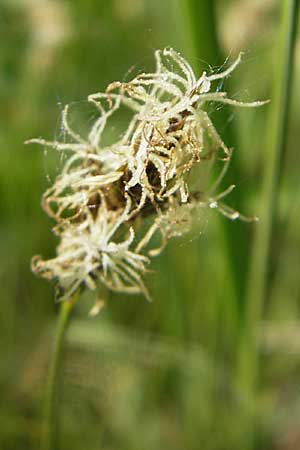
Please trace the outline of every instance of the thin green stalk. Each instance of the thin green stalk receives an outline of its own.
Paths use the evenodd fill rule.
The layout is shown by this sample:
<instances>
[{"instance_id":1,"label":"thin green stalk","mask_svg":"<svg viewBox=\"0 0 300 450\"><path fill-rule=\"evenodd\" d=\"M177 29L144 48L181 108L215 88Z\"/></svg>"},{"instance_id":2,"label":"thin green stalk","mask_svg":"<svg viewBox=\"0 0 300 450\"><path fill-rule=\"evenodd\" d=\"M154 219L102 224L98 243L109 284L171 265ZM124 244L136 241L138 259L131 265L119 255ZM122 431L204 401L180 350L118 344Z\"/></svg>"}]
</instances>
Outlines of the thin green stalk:
<instances>
[{"instance_id":1,"label":"thin green stalk","mask_svg":"<svg viewBox=\"0 0 300 450\"><path fill-rule=\"evenodd\" d=\"M293 65L293 57L299 6L299 0L284 0L282 4L281 29L278 52L276 52L276 63L273 90L271 96L270 114L267 129L266 143L264 147L266 154L261 200L260 222L256 228L257 232L254 240L252 257L247 290L246 304L247 308L244 328L245 332L241 350L241 366L244 388L250 389L250 396L253 391L258 368L258 351L255 338L264 303L266 299L268 286L270 281L270 270L272 240L278 204L278 196L283 167L283 162L287 138L288 118L291 90L291 84Z\"/></svg>"},{"instance_id":2,"label":"thin green stalk","mask_svg":"<svg viewBox=\"0 0 300 450\"><path fill-rule=\"evenodd\" d=\"M180 0L181 8L185 24L186 45L190 48L191 53L196 57L198 66L196 69L199 70L207 69L207 64L216 65L223 63L222 56L220 49L217 33L215 10L215 0L187 0Z\"/></svg>"},{"instance_id":3,"label":"thin green stalk","mask_svg":"<svg viewBox=\"0 0 300 450\"><path fill-rule=\"evenodd\" d=\"M220 45L217 31L216 8L216 0L180 0L182 14L185 21L185 27L187 39L187 45L198 61L198 65L197 69L207 69L207 64L215 65L219 65L223 64L225 59ZM242 311L246 279L245 275L248 259L248 240L247 235L248 229L246 225L238 221L234 222L223 220L222 227L224 238L225 251L227 255L227 262L226 267L228 271L226 278L230 283L232 306L238 310ZM214 122L226 144L231 148L236 148L235 135L232 124L229 120L229 116L230 112L228 108L222 108L214 117ZM243 179L241 168L239 166L237 158L234 152L231 162L230 171L230 177L235 180ZM230 196L230 203L240 211L243 201L243 192L237 188ZM202 66L205 61L206 67Z\"/></svg>"},{"instance_id":4,"label":"thin green stalk","mask_svg":"<svg viewBox=\"0 0 300 450\"><path fill-rule=\"evenodd\" d=\"M274 83L271 99L270 113L265 146L266 157L264 167L264 174L261 198L261 204L260 221L256 229L257 233L254 240L252 256L247 289L246 304L246 314L239 346L237 374L237 381L244 398L248 401L249 409L244 422L244 433L248 436L247 441L248 448L254 448L255 444L254 419L255 413L255 396L259 378L259 351L257 334L270 281L270 271L272 240L278 203L278 196L283 166L284 153L287 139L288 117L291 88L291 81L293 66L293 56L295 43L296 25L299 8L299 0L284 0L282 4L281 27L280 39L276 53L276 61Z\"/></svg>"},{"instance_id":5,"label":"thin green stalk","mask_svg":"<svg viewBox=\"0 0 300 450\"><path fill-rule=\"evenodd\" d=\"M64 340L70 316L75 300L75 296L61 303L60 310L54 347L54 351L49 372L47 396L46 399L46 413L44 450L58 450L59 446L58 442L59 428L59 422L60 418L59 414L58 395L59 389L60 369Z\"/></svg>"}]
</instances>

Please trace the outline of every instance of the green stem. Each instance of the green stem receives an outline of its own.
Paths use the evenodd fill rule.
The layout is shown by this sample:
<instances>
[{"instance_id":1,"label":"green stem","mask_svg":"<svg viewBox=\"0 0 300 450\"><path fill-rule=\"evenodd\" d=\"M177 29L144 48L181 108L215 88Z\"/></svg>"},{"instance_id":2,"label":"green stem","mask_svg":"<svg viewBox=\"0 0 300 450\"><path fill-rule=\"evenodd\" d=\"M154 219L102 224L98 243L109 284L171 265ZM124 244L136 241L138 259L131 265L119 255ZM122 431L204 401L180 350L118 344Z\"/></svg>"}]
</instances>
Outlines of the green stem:
<instances>
[{"instance_id":1,"label":"green stem","mask_svg":"<svg viewBox=\"0 0 300 450\"><path fill-rule=\"evenodd\" d=\"M180 0L180 2L182 13L185 23L186 37L187 41L186 44L190 49L191 53L196 57L198 66L196 69L199 70L207 69L207 64L218 65L223 62L216 30L215 0L187 0Z\"/></svg>"},{"instance_id":2,"label":"green stem","mask_svg":"<svg viewBox=\"0 0 300 450\"><path fill-rule=\"evenodd\" d=\"M180 0L182 14L185 21L185 26L187 38L187 45L198 61L198 65L197 70L203 69L203 63L200 68L200 62L205 62L214 65L221 65L225 60L217 32L216 7L216 0ZM228 263L225 265L228 272L224 278L230 283L230 290L231 294L224 300L232 302L232 307L241 313L243 309L243 302L245 291L246 277L249 247L247 235L248 231L247 226L239 221L234 222L224 219L222 222L223 240ZM229 120L230 111L226 108L223 108L214 115L214 123L226 144L230 148L236 148L236 139L233 127ZM238 162L235 152L234 152L229 171L231 179L238 180L243 178L242 170ZM243 192L238 188L230 195L230 202L238 210L242 209L243 199Z\"/></svg>"},{"instance_id":3,"label":"green stem","mask_svg":"<svg viewBox=\"0 0 300 450\"><path fill-rule=\"evenodd\" d=\"M287 138L288 118L289 106L291 91L291 85L296 29L296 23L298 18L299 0L283 0L280 48L276 54L276 61L274 83L269 121L267 128L268 132L265 148L266 154L265 171L262 190L260 219L253 245L253 251L248 283L247 297L246 334L254 346L254 335L262 313L263 304L266 299L269 277L270 260L273 234L278 203L278 196L283 167L284 152ZM251 367L247 367L244 373L256 377L252 372ZM250 354L257 355L256 349L252 348Z\"/></svg>"},{"instance_id":4,"label":"green stem","mask_svg":"<svg viewBox=\"0 0 300 450\"><path fill-rule=\"evenodd\" d=\"M251 414L255 415L255 395L259 378L259 352L257 334L270 281L270 269L272 240L278 203L278 196L283 166L284 153L287 137L288 117L291 88L291 81L293 65L293 57L295 42L296 21L298 17L299 0L284 0L282 4L281 34L275 54L276 62L273 91L272 92L267 136L266 136L264 173L261 200L260 221L257 226L253 245L253 249L246 295L246 313L241 336L238 357L237 380L244 398L248 400ZM248 437L249 449L254 447L254 423L247 414L245 418L245 425Z\"/></svg>"},{"instance_id":5,"label":"green stem","mask_svg":"<svg viewBox=\"0 0 300 450\"><path fill-rule=\"evenodd\" d=\"M47 450L58 450L59 446L58 441L59 417L58 408L58 400L60 372L60 364L62 355L64 340L70 316L75 300L75 296L65 301L61 304L54 347L54 351L49 372L47 397L46 398L46 423L44 449Z\"/></svg>"}]
</instances>

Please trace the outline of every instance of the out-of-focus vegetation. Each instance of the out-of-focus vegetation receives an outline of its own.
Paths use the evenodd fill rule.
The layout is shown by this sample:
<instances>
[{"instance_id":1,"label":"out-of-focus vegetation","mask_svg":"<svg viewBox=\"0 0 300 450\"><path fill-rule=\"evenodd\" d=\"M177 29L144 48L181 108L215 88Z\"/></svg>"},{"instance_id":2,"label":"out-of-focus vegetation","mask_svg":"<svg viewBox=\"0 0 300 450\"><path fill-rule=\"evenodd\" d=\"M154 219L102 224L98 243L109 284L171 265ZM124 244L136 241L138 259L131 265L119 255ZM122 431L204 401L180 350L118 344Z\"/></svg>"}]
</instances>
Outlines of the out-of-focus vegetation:
<instances>
[{"instance_id":1,"label":"out-of-focus vegetation","mask_svg":"<svg viewBox=\"0 0 300 450\"><path fill-rule=\"evenodd\" d=\"M138 297L111 295L106 308L94 319L87 315L93 301L88 294L83 295L75 308L63 362L59 405L61 449L154 450L225 450L246 449L295 450L300 447L300 323L299 319L300 295L299 269L300 265L299 162L298 150L300 137L299 42L298 38L295 64L288 136L280 185L271 259L268 269L268 293L253 327L258 377L253 389L247 390L238 367L241 349L247 353L247 346L240 346L249 308L246 302L247 277L254 233L262 225L233 222L205 210L197 233L188 240L170 242L166 251L155 262L147 280L154 301L150 304ZM33 254L53 255L56 242L50 230L52 224L40 207L41 195L57 172L60 160L53 152L22 145L29 137L63 138L60 116L63 104L73 102L80 109L87 95L104 89L109 82L130 77L130 70L147 70L153 67L153 49L171 46L181 51L198 71L219 65L227 57L231 60L241 50L246 51L243 64L225 85L232 97L244 100L272 98L274 73L281 70L278 60L281 1L238 0L200 1L196 12L199 26L192 28L190 7L194 3L175 0L76 0L0 0L0 187L1 209L0 237L1 335L1 399L0 448L6 450L40 450L43 424L43 398L57 314L52 285L34 277L30 271L30 259ZM223 107L210 112L227 144L235 147L234 162L225 180L237 184L237 193L226 201L250 216L262 209L261 183L271 152L267 145L269 107L239 111ZM216 18L210 16L213 2L216 7Z\"/></svg>"}]
</instances>

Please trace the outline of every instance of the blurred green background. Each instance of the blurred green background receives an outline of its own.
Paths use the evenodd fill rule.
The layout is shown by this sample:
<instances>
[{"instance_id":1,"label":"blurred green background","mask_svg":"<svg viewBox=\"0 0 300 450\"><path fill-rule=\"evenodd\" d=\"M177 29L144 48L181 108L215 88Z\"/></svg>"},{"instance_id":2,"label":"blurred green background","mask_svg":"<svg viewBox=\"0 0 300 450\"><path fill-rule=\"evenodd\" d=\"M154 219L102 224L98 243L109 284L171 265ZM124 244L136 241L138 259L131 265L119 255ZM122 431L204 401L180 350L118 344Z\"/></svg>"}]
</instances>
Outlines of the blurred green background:
<instances>
[{"instance_id":1,"label":"blurred green background","mask_svg":"<svg viewBox=\"0 0 300 450\"><path fill-rule=\"evenodd\" d=\"M267 270L264 300L253 308L250 300L255 289L255 280L247 283L254 239L262 225L231 222L217 213L204 211L193 237L170 242L165 252L153 262L147 281L153 298L152 304L137 296L111 295L105 309L95 318L88 317L93 298L85 293L76 306L69 331L63 361L58 411L61 449L88 450L247 450L296 450L300 448L300 239L299 128L300 86L299 38L296 46L292 96L288 134L279 186L271 256ZM0 448L4 450L37 450L41 448L44 392L58 309L53 299L53 286L33 276L30 270L30 257L35 254L53 256L56 242L51 230L52 224L40 207L41 196L59 169L60 161L52 150L22 145L26 139L39 136L49 139L62 139L61 112L64 104L74 102L79 109L88 94L103 90L110 81L129 79L131 69L144 71L154 69L154 49L172 46L183 54L198 74L232 60L241 50L245 51L243 63L223 87L232 97L247 101L273 97L274 77L282 69L279 52L283 2L274 0L189 0L0 0L0 181L1 221L0 225L1 363ZM216 106L210 113L227 145L235 148L233 162L223 183L237 184L236 193L226 199L230 205L248 215L259 215L264 206L262 194L264 173L272 157L269 145L271 105L250 111Z\"/></svg>"}]
</instances>

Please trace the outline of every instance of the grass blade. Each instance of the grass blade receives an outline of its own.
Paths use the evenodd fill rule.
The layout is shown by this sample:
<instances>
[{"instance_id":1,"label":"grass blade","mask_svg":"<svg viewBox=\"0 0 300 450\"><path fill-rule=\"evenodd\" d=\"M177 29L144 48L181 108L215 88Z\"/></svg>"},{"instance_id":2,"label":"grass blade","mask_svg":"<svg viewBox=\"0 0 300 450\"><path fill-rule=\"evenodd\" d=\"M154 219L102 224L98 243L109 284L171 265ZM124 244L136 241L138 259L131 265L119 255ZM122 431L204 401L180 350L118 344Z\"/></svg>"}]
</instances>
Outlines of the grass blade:
<instances>
[{"instance_id":1,"label":"grass blade","mask_svg":"<svg viewBox=\"0 0 300 450\"><path fill-rule=\"evenodd\" d=\"M260 318L267 291L269 276L268 269L270 265L270 257L273 231L276 217L278 196L283 166L284 155L287 136L289 105L291 93L291 81L293 65L293 56L295 43L296 25L299 7L299 0L284 0L282 10L282 19L280 43L280 48L278 53L279 59L276 63L274 83L267 135L265 148L269 150L265 161L265 171L262 189L261 202L260 223L253 244L253 251L247 293L247 321L250 327L255 326Z\"/></svg>"},{"instance_id":2,"label":"grass blade","mask_svg":"<svg viewBox=\"0 0 300 450\"><path fill-rule=\"evenodd\" d=\"M254 397L258 374L258 352L256 335L263 308L267 295L268 286L270 281L269 271L271 258L272 239L276 217L278 196L283 167L283 162L287 136L289 105L291 93L291 82L293 66L293 57L295 42L296 29L299 7L299 0L284 0L282 4L281 29L279 41L275 52L276 60L274 83L271 97L271 101L265 148L267 152L264 165L264 173L261 197L260 221L256 229L257 233L254 239L252 256L247 289L246 304L246 313L239 353L237 379L244 394L250 399Z\"/></svg>"},{"instance_id":3,"label":"grass blade","mask_svg":"<svg viewBox=\"0 0 300 450\"><path fill-rule=\"evenodd\" d=\"M203 62L218 66L224 63L225 59L220 45L217 31L216 14L216 1L212 0L203 0L200 2L196 0L181 0L181 9L186 25L187 43L192 54L196 57L198 65L197 69L208 68L203 66ZM226 266L228 271L227 279L230 279L230 290L234 307L242 311L245 288L249 248L247 235L248 231L247 226L239 221L233 222L224 219L222 222L222 227L224 239L224 244L227 262ZM226 108L222 108L214 118L214 122L224 141L229 148L237 148L234 130L232 124L229 120L230 111ZM238 180L243 178L242 171L234 153L229 171L231 179ZM230 196L230 202L235 205L236 210L241 210L243 202L243 192L237 188ZM239 242L238 247L235 242Z\"/></svg>"}]
</instances>

